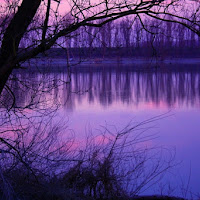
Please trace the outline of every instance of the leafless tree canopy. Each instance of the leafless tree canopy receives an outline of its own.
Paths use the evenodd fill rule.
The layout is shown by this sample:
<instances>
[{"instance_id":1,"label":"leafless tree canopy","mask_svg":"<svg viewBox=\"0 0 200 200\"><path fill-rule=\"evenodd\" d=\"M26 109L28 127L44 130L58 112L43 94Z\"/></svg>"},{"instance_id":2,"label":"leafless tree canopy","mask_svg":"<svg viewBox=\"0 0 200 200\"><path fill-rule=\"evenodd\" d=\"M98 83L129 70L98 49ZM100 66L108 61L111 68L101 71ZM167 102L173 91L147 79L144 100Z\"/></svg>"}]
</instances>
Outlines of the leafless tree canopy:
<instances>
[{"instance_id":1,"label":"leafless tree canopy","mask_svg":"<svg viewBox=\"0 0 200 200\"><path fill-rule=\"evenodd\" d=\"M55 111L59 105L54 103L55 108L45 109L43 102L47 104L52 100L45 101L44 92L49 93L52 87L61 84L52 80L41 78L46 84L34 84L31 79L24 76L12 75L12 71L17 68L21 68L20 64L54 47L70 47L70 39L74 38L73 46L78 47L77 34L87 35L87 46L91 46L94 42L93 34L101 39L101 48L113 46L111 37L115 38L115 47L120 46L119 34L123 35L125 48L131 48L132 23L137 30L136 42L139 47L140 33L141 29L154 36L157 32L157 22L165 22L168 26L164 28L172 35L170 23L186 28L195 34L200 35L199 13L200 3L187 0L105 0L1 0L0 12L0 93L6 108L0 110L0 183L0 197L7 199L25 198L31 193L35 199L39 197L43 199L57 199L72 198L80 192L80 196L104 199L119 197L128 195L132 196L147 188L161 177L164 172L173 166L173 155L169 155L168 159L162 159L162 148L158 154L158 149L150 148L140 148L147 140L155 138L153 134L147 137L144 133L151 128L151 123L163 118L162 115L138 124L131 125L120 131L116 130L113 132L105 126L99 137L87 137L86 147L78 147L73 137L62 139L65 130L62 124L51 124ZM16 103L15 95L11 88L22 89L20 95L23 95L24 102ZM152 29L148 28L148 19L152 19ZM112 21L119 21L115 24L116 30L112 32L113 26ZM29 95L27 104L23 92ZM10 95L7 101L5 93ZM132 186L128 186L131 180ZM48 194L43 198L42 194ZM149 38L149 34L144 37ZM27 88L32 88L31 92ZM11 107L13 112L10 112Z\"/></svg>"},{"instance_id":2,"label":"leafless tree canopy","mask_svg":"<svg viewBox=\"0 0 200 200\"><path fill-rule=\"evenodd\" d=\"M19 67L20 63L39 54L49 49L63 36L68 37L81 27L100 27L114 20L127 16L133 16L138 18L140 23L144 29L148 31L143 22L145 19L152 18L163 21L177 23L182 25L199 35L199 3L194 1L170 0L172 1L156 0L137 0L133 1L127 0L90 0L86 1L80 0L44 0L25 0L21 1L17 0L3 0L1 7L1 23L0 21L1 39L0 68L0 92L4 87L6 82L13 69ZM20 45L27 36L30 40L26 48L20 49ZM126 40L126 46L130 46L130 41ZM128 38L129 31L128 33L127 30L124 36ZM64 7L66 5L66 12L63 14ZM62 8L62 13L59 12Z\"/></svg>"}]
</instances>

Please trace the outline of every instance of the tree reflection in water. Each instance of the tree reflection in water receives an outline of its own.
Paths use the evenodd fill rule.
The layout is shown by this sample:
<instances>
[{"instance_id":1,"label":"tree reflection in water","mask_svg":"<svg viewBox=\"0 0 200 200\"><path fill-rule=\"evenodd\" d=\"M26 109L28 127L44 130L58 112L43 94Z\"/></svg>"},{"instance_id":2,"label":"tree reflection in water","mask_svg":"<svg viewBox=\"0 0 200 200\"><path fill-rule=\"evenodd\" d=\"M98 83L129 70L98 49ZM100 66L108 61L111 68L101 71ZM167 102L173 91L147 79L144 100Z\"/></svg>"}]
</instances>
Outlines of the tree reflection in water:
<instances>
[{"instance_id":1,"label":"tree reflection in water","mask_svg":"<svg viewBox=\"0 0 200 200\"><path fill-rule=\"evenodd\" d=\"M76 173L84 175L84 181L91 175L93 179L92 185L87 182L81 190L79 185L82 179L72 182L81 192L94 197L94 195L107 197L112 194L108 193L108 187L116 187L110 192L114 192L120 185L113 182L111 185L105 185L103 179L93 172L93 170L101 174L101 170L104 170L105 164L109 164L110 170L107 179L114 177L114 181L126 182L128 185L128 178L135 181L131 189L127 186L127 191L132 195L137 194L147 187L152 184L151 180L157 181L163 173L173 165L173 155L168 158L164 156L164 160L160 159L162 155L154 151L159 149L138 146L134 146L134 152L127 151L127 147L137 144L142 143L154 138L153 134L149 136L141 134L150 128L149 123L163 117L163 116L143 122L139 125L129 126L119 132L113 133L106 126L102 134L101 140L97 142L96 137L90 138L84 151L74 143L73 137L65 138L67 143L62 142L63 135L58 136L64 127L58 125L55 115L56 111L61 107L72 110L76 109L76 105L84 100L88 101L90 105L97 102L103 107L107 107L116 102L120 102L128 105L139 105L143 102L148 102L152 103L156 106L163 104L170 108L176 105L199 106L200 88L199 89L200 73L195 71L145 71L147 72L118 69L108 68L101 70L95 68L79 72L74 70L71 75L71 82L69 83L67 74L54 72L50 73L17 73L12 76L7 88L1 98L1 152L8 152L8 156L2 153L1 161L5 162L0 166L6 169L3 173L13 169L18 173L22 169L27 176L36 184L37 178L49 177L48 181L52 181L56 173L60 173L64 168L65 174L60 175L62 181L68 180L72 169ZM122 169L118 163L123 161L126 166L132 166L132 170ZM126 134L136 130L136 133L132 139L127 139ZM123 151L128 152L124 158L120 157ZM121 188L124 193L125 190L125 184ZM123 174L127 179L121 180ZM87 155L82 157L82 151ZM13 180L8 175L8 181ZM149 165L151 161L157 161ZM114 168L120 170L114 172ZM35 185L33 190L39 187ZM4 113L6 107L8 112ZM39 162L41 167L37 167ZM68 167L63 167L67 163ZM152 165L152 169L147 167ZM19 177L24 181L24 177ZM54 119L54 125L51 124ZM152 157L153 153L156 157ZM90 170L92 174L88 174ZM98 178L99 182L94 177Z\"/></svg>"},{"instance_id":2,"label":"tree reflection in water","mask_svg":"<svg viewBox=\"0 0 200 200\"><path fill-rule=\"evenodd\" d=\"M67 74L59 73L50 73L46 74L32 73L23 73L15 75L15 79L19 79L21 81L11 81L10 86L15 95L15 105L18 107L22 107L30 105L40 101L40 106L42 106L41 102L43 102L43 106L47 104L53 106L58 105L58 104L66 107L71 110L75 109L75 103L83 101L85 98L90 104L97 102L104 107L111 105L115 102L119 102L126 104L138 105L143 102L149 102L157 106L163 104L169 108L175 106L199 106L200 96L200 73L196 71L175 71L171 70L155 71L138 71L118 69L113 70L113 69L104 68L103 70L92 69L77 71L79 70L74 70L71 75L71 82L69 85L67 79ZM2 102L9 102L13 100L4 94Z\"/></svg>"}]
</instances>

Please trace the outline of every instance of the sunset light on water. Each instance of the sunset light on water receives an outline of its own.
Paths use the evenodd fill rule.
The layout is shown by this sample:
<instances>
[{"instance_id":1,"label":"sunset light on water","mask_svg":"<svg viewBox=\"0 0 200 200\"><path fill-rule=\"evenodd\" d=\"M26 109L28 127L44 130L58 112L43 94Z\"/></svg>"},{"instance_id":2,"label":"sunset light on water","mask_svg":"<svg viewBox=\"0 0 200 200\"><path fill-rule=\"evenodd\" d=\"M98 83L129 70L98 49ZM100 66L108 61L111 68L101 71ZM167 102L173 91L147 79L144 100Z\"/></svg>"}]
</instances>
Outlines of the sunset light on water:
<instances>
[{"instance_id":1,"label":"sunset light on water","mask_svg":"<svg viewBox=\"0 0 200 200\"><path fill-rule=\"evenodd\" d=\"M199 158L200 124L200 1L184 0L50 0L0 0L0 200L146 200L200 200L200 162Z\"/></svg>"}]
</instances>

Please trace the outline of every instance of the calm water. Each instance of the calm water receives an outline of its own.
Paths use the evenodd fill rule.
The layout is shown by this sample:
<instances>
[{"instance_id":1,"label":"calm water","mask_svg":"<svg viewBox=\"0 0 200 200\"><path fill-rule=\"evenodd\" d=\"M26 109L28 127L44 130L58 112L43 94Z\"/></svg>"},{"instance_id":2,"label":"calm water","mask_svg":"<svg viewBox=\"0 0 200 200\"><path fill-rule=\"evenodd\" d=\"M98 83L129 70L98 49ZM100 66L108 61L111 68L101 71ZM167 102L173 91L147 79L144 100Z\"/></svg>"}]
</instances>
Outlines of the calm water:
<instances>
[{"instance_id":1,"label":"calm water","mask_svg":"<svg viewBox=\"0 0 200 200\"><path fill-rule=\"evenodd\" d=\"M199 158L200 144L200 71L192 70L177 70L141 71L136 72L125 68L101 68L96 67L91 69L73 71L71 75L71 84L62 82L70 80L66 73L48 73L43 75L38 73L15 75L20 79L26 80L28 84L45 90L50 89L41 97L51 106L59 105L59 115L63 117L67 122L69 127L76 133L77 137L84 137L88 129L98 130L98 128L107 124L113 125L118 129L122 128L132 121L139 122L150 118L156 116L167 113L168 117L161 119L154 123L154 129L150 131L156 133L158 137L150 142L149 140L149 145L156 146L162 146L176 153L176 161L181 164L176 166L169 177L165 177L163 182L146 191L146 193L160 193L163 191L174 194L190 197L191 193L195 199L195 194L200 193L200 156ZM15 89L17 104L23 106L29 102L33 92L32 90L24 89L25 93L17 91L20 86L19 82L12 85Z\"/></svg>"}]
</instances>

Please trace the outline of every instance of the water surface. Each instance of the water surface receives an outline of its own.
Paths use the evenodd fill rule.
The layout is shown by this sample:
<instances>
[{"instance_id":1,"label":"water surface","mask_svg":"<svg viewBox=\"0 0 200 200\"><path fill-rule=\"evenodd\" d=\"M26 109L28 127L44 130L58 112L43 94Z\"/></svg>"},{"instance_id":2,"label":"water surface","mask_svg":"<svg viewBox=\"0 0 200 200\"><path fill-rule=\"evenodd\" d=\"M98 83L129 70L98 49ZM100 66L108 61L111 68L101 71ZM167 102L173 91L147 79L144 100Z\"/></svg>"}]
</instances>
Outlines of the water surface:
<instances>
[{"instance_id":1,"label":"water surface","mask_svg":"<svg viewBox=\"0 0 200 200\"><path fill-rule=\"evenodd\" d=\"M39 87L47 90L41 98L51 106L59 105L59 115L63 117L70 128L76 133L77 137L83 138L88 129L96 130L105 125L113 125L119 130L131 122L140 122L149 118L167 113L167 117L154 123L154 129L152 130L158 137L150 142L150 145L162 146L176 152L176 160L179 164L174 171L172 169L170 178L165 178L163 182L146 191L146 193L161 193L164 191L169 194L173 194L190 197L192 193L193 198L199 192L200 178L200 163L199 158L200 146L199 147L200 138L200 70L177 69L175 68L167 69L135 71L130 68L108 67L97 66L89 68L73 70L70 77L65 73L50 72L45 74L37 73L25 73L15 75L19 78L29 81L35 88ZM16 104L22 106L27 105L34 90L23 89L26 93L17 90L22 87L17 84L13 86L16 96Z\"/></svg>"}]
</instances>

